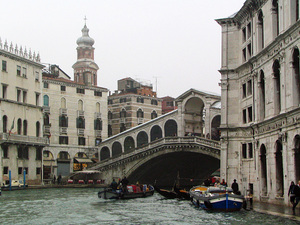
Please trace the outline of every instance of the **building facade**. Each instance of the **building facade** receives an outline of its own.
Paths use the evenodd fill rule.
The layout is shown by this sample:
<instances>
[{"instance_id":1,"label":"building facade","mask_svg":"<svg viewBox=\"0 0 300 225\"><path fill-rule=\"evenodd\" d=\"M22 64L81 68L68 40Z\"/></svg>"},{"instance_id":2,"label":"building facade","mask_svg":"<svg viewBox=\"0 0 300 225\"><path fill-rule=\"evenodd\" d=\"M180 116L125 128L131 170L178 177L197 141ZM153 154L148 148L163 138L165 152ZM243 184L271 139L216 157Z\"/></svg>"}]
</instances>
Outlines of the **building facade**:
<instances>
[{"instance_id":1,"label":"building facade","mask_svg":"<svg viewBox=\"0 0 300 225\"><path fill-rule=\"evenodd\" d=\"M112 136L143 123L155 118L162 114L161 104L162 100L156 97L156 92L154 92L151 85L138 82L131 78L125 78L118 81L118 90L113 94L108 97L108 136Z\"/></svg>"},{"instance_id":2,"label":"building facade","mask_svg":"<svg viewBox=\"0 0 300 225\"><path fill-rule=\"evenodd\" d=\"M42 151L44 147L48 145L48 138L44 138L42 131L43 124L42 101L42 68L44 67L40 62L39 54L37 55L26 49L18 48L18 46L8 45L7 40L3 45L0 38L0 61L1 65L0 74L1 91L0 102L0 128L0 182L1 184L10 178L13 180L23 180L25 173L26 184L41 184L42 180Z\"/></svg>"},{"instance_id":3,"label":"building facade","mask_svg":"<svg viewBox=\"0 0 300 225\"><path fill-rule=\"evenodd\" d=\"M222 28L222 59L220 72L221 76L221 101L222 105L221 114L221 175L229 184L236 178L243 195L253 191L253 199L281 204L288 204L288 191L291 181L300 181L300 96L299 55L300 39L299 0L247 0L241 9L231 17L217 20Z\"/></svg>"},{"instance_id":4,"label":"building facade","mask_svg":"<svg viewBox=\"0 0 300 225\"><path fill-rule=\"evenodd\" d=\"M162 114L164 114L176 109L177 109L176 103L175 102L175 98L168 96L160 98L162 99Z\"/></svg>"},{"instance_id":5,"label":"building facade","mask_svg":"<svg viewBox=\"0 0 300 225\"><path fill-rule=\"evenodd\" d=\"M53 175L59 175L66 176L73 172L81 170L98 159L95 148L103 139L107 138L107 101L108 89L97 86L97 73L98 67L94 60L94 47L93 49L94 40L89 37L86 24L82 30L82 37L78 38L77 43L77 62L73 65L74 73L74 81L56 65L51 65L43 72L43 101L44 123L44 135L49 137L50 145L44 149L43 157L44 167L44 180L48 181L52 179Z\"/></svg>"}]
</instances>

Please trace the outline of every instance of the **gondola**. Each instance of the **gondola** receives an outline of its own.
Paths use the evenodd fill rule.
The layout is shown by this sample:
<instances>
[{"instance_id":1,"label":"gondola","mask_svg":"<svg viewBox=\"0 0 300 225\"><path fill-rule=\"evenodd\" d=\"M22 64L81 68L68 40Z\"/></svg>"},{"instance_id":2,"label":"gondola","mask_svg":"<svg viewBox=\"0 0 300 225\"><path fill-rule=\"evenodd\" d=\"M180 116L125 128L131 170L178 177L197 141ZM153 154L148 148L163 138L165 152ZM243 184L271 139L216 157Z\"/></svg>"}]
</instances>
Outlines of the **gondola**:
<instances>
[{"instance_id":1,"label":"gondola","mask_svg":"<svg viewBox=\"0 0 300 225\"><path fill-rule=\"evenodd\" d=\"M102 191L99 191L98 193L98 197L102 199L127 199L142 198L152 196L154 192L154 189L152 185L148 185L144 184L145 185L140 185L143 187L139 191L136 185L127 185L127 189L125 190L120 189L114 190L111 188L106 188Z\"/></svg>"},{"instance_id":2,"label":"gondola","mask_svg":"<svg viewBox=\"0 0 300 225\"><path fill-rule=\"evenodd\" d=\"M184 190L186 189L181 189L177 188L176 184L174 187L174 192L178 193L177 194L177 198L186 199L184 200L189 200L191 199L189 191Z\"/></svg>"},{"instance_id":3,"label":"gondola","mask_svg":"<svg viewBox=\"0 0 300 225\"><path fill-rule=\"evenodd\" d=\"M168 199L173 199L178 198L178 194L174 191L171 190L161 189L154 185L154 188L156 192L157 192L164 197Z\"/></svg>"}]
</instances>

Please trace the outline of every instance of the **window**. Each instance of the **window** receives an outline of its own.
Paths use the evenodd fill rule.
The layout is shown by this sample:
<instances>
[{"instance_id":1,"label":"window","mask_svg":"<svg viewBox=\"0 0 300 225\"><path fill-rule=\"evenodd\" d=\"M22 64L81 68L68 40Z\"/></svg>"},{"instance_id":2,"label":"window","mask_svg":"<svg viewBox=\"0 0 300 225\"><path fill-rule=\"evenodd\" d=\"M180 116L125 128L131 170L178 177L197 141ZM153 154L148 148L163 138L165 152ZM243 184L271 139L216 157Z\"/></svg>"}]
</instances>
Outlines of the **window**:
<instances>
[{"instance_id":1,"label":"window","mask_svg":"<svg viewBox=\"0 0 300 225\"><path fill-rule=\"evenodd\" d=\"M8 170L9 172L8 168L9 167L3 167L3 174L8 174Z\"/></svg>"},{"instance_id":2,"label":"window","mask_svg":"<svg viewBox=\"0 0 300 225\"><path fill-rule=\"evenodd\" d=\"M248 122L252 122L253 121L252 114L252 107L249 107L248 110Z\"/></svg>"},{"instance_id":3,"label":"window","mask_svg":"<svg viewBox=\"0 0 300 225\"><path fill-rule=\"evenodd\" d=\"M68 127L68 117L64 116L60 116L59 119L59 126L62 127Z\"/></svg>"},{"instance_id":4,"label":"window","mask_svg":"<svg viewBox=\"0 0 300 225\"><path fill-rule=\"evenodd\" d=\"M21 66L17 65L17 76L21 76Z\"/></svg>"},{"instance_id":5,"label":"window","mask_svg":"<svg viewBox=\"0 0 300 225\"><path fill-rule=\"evenodd\" d=\"M2 85L2 98L6 99L7 97L7 85Z\"/></svg>"},{"instance_id":6,"label":"window","mask_svg":"<svg viewBox=\"0 0 300 225\"><path fill-rule=\"evenodd\" d=\"M246 144L242 144L242 156L244 159L247 158L247 145Z\"/></svg>"},{"instance_id":7,"label":"window","mask_svg":"<svg viewBox=\"0 0 300 225\"><path fill-rule=\"evenodd\" d=\"M40 123L38 120L36 123L36 137L39 137L40 135Z\"/></svg>"},{"instance_id":8,"label":"window","mask_svg":"<svg viewBox=\"0 0 300 225\"><path fill-rule=\"evenodd\" d=\"M20 135L21 135L22 127L22 120L19 118L17 122L17 134Z\"/></svg>"},{"instance_id":9,"label":"window","mask_svg":"<svg viewBox=\"0 0 300 225\"><path fill-rule=\"evenodd\" d=\"M100 91L94 91L94 96L100 96L101 97L102 96L102 92Z\"/></svg>"},{"instance_id":10,"label":"window","mask_svg":"<svg viewBox=\"0 0 300 225\"><path fill-rule=\"evenodd\" d=\"M78 145L85 145L85 137L78 137Z\"/></svg>"},{"instance_id":11,"label":"window","mask_svg":"<svg viewBox=\"0 0 300 225\"><path fill-rule=\"evenodd\" d=\"M108 120L112 120L113 118L113 114L110 110L108 113Z\"/></svg>"},{"instance_id":12,"label":"window","mask_svg":"<svg viewBox=\"0 0 300 225\"><path fill-rule=\"evenodd\" d=\"M78 117L76 123L76 128L80 128L84 129L85 127L85 122L84 118L80 117Z\"/></svg>"},{"instance_id":13,"label":"window","mask_svg":"<svg viewBox=\"0 0 300 225\"><path fill-rule=\"evenodd\" d=\"M247 58L246 57L246 49L245 47L242 51L243 56L242 54L243 58L242 59L243 61L244 62L245 62Z\"/></svg>"},{"instance_id":14,"label":"window","mask_svg":"<svg viewBox=\"0 0 300 225\"><path fill-rule=\"evenodd\" d=\"M24 170L25 174L29 174L27 173L29 172L28 167L24 167Z\"/></svg>"},{"instance_id":15,"label":"window","mask_svg":"<svg viewBox=\"0 0 300 225\"><path fill-rule=\"evenodd\" d=\"M257 31L258 39L258 50L262 50L264 47L264 27L263 14L261 10L260 10L258 14L258 33Z\"/></svg>"},{"instance_id":16,"label":"window","mask_svg":"<svg viewBox=\"0 0 300 225\"><path fill-rule=\"evenodd\" d=\"M2 61L2 71L8 72L7 71L7 62L3 60Z\"/></svg>"},{"instance_id":17,"label":"window","mask_svg":"<svg viewBox=\"0 0 300 225\"><path fill-rule=\"evenodd\" d=\"M45 82L44 81L44 86L43 84L44 88L48 88L49 86L49 84Z\"/></svg>"},{"instance_id":18,"label":"window","mask_svg":"<svg viewBox=\"0 0 300 225\"><path fill-rule=\"evenodd\" d=\"M252 52L251 43L247 45L247 50L248 54L247 56L249 59L252 55Z\"/></svg>"},{"instance_id":19,"label":"window","mask_svg":"<svg viewBox=\"0 0 300 225\"><path fill-rule=\"evenodd\" d=\"M42 168L38 167L36 169L36 175L40 175L41 173L41 169Z\"/></svg>"},{"instance_id":20,"label":"window","mask_svg":"<svg viewBox=\"0 0 300 225\"><path fill-rule=\"evenodd\" d=\"M18 158L21 159L23 158L23 154L22 147L20 146L18 146L17 150L18 154Z\"/></svg>"},{"instance_id":21,"label":"window","mask_svg":"<svg viewBox=\"0 0 300 225\"><path fill-rule=\"evenodd\" d=\"M48 95L44 95L43 99L44 101L43 105L45 106L49 106L49 96Z\"/></svg>"},{"instance_id":22,"label":"window","mask_svg":"<svg viewBox=\"0 0 300 225\"><path fill-rule=\"evenodd\" d=\"M59 136L59 144L68 144L68 136Z\"/></svg>"},{"instance_id":23,"label":"window","mask_svg":"<svg viewBox=\"0 0 300 225\"><path fill-rule=\"evenodd\" d=\"M39 72L37 70L35 73L35 80L38 81L39 81Z\"/></svg>"},{"instance_id":24,"label":"window","mask_svg":"<svg viewBox=\"0 0 300 225\"><path fill-rule=\"evenodd\" d=\"M158 104L157 100L153 99L151 101L151 105L158 105Z\"/></svg>"},{"instance_id":25,"label":"window","mask_svg":"<svg viewBox=\"0 0 300 225\"><path fill-rule=\"evenodd\" d=\"M249 158L253 158L253 147L252 143L248 143L248 148Z\"/></svg>"},{"instance_id":26,"label":"window","mask_svg":"<svg viewBox=\"0 0 300 225\"><path fill-rule=\"evenodd\" d=\"M245 82L242 86L243 93L243 97L244 99L247 95L246 92L247 94L246 89L246 84Z\"/></svg>"},{"instance_id":27,"label":"window","mask_svg":"<svg viewBox=\"0 0 300 225\"><path fill-rule=\"evenodd\" d=\"M85 93L85 89L79 88L77 88L77 93L84 94Z\"/></svg>"},{"instance_id":28,"label":"window","mask_svg":"<svg viewBox=\"0 0 300 225\"><path fill-rule=\"evenodd\" d=\"M23 135L27 135L27 120L24 120L23 123Z\"/></svg>"},{"instance_id":29,"label":"window","mask_svg":"<svg viewBox=\"0 0 300 225\"><path fill-rule=\"evenodd\" d=\"M25 79L27 76L27 68L25 67L23 67L23 71L22 75Z\"/></svg>"},{"instance_id":30,"label":"window","mask_svg":"<svg viewBox=\"0 0 300 225\"><path fill-rule=\"evenodd\" d=\"M68 152L63 151L59 153L59 159L69 159L69 156Z\"/></svg>"},{"instance_id":31,"label":"window","mask_svg":"<svg viewBox=\"0 0 300 225\"><path fill-rule=\"evenodd\" d=\"M120 103L126 102L126 98L120 98Z\"/></svg>"},{"instance_id":32,"label":"window","mask_svg":"<svg viewBox=\"0 0 300 225\"><path fill-rule=\"evenodd\" d=\"M23 169L22 167L18 167L18 174L21 175L22 175Z\"/></svg>"},{"instance_id":33,"label":"window","mask_svg":"<svg viewBox=\"0 0 300 225\"><path fill-rule=\"evenodd\" d=\"M23 89L23 103L26 103L27 101L27 91L24 91Z\"/></svg>"},{"instance_id":34,"label":"window","mask_svg":"<svg viewBox=\"0 0 300 225\"><path fill-rule=\"evenodd\" d=\"M140 108L137 112L137 118L143 118L144 116L144 114L142 110Z\"/></svg>"},{"instance_id":35,"label":"window","mask_svg":"<svg viewBox=\"0 0 300 225\"><path fill-rule=\"evenodd\" d=\"M29 157L29 151L28 147L25 147L23 150L23 159L28 159Z\"/></svg>"},{"instance_id":36,"label":"window","mask_svg":"<svg viewBox=\"0 0 300 225\"><path fill-rule=\"evenodd\" d=\"M21 90L19 89L17 89L17 102L21 102Z\"/></svg>"},{"instance_id":37,"label":"window","mask_svg":"<svg viewBox=\"0 0 300 225\"><path fill-rule=\"evenodd\" d=\"M170 102L166 102L166 106L173 107L174 106L173 101L168 101Z\"/></svg>"},{"instance_id":38,"label":"window","mask_svg":"<svg viewBox=\"0 0 300 225\"><path fill-rule=\"evenodd\" d=\"M247 26L247 38L248 40L251 36L251 24L250 22Z\"/></svg>"},{"instance_id":39,"label":"window","mask_svg":"<svg viewBox=\"0 0 300 225\"><path fill-rule=\"evenodd\" d=\"M61 86L61 91L66 91L66 86L61 85L63 86Z\"/></svg>"},{"instance_id":40,"label":"window","mask_svg":"<svg viewBox=\"0 0 300 225\"><path fill-rule=\"evenodd\" d=\"M40 94L38 93L36 93L36 106L39 106L39 100Z\"/></svg>"},{"instance_id":41,"label":"window","mask_svg":"<svg viewBox=\"0 0 300 225\"><path fill-rule=\"evenodd\" d=\"M5 114L3 117L3 133L7 133L7 117Z\"/></svg>"},{"instance_id":42,"label":"window","mask_svg":"<svg viewBox=\"0 0 300 225\"><path fill-rule=\"evenodd\" d=\"M98 119L94 120L94 130L102 130L102 120L101 119Z\"/></svg>"},{"instance_id":43,"label":"window","mask_svg":"<svg viewBox=\"0 0 300 225\"><path fill-rule=\"evenodd\" d=\"M157 114L154 110L151 114L151 119L157 118Z\"/></svg>"},{"instance_id":44,"label":"window","mask_svg":"<svg viewBox=\"0 0 300 225\"><path fill-rule=\"evenodd\" d=\"M3 145L2 147L3 153L3 158L8 158L8 146L7 145Z\"/></svg>"},{"instance_id":45,"label":"window","mask_svg":"<svg viewBox=\"0 0 300 225\"><path fill-rule=\"evenodd\" d=\"M249 80L247 83L247 95L252 95L252 80Z\"/></svg>"},{"instance_id":46,"label":"window","mask_svg":"<svg viewBox=\"0 0 300 225\"><path fill-rule=\"evenodd\" d=\"M42 149L41 148L37 148L36 151L36 160L42 160Z\"/></svg>"},{"instance_id":47,"label":"window","mask_svg":"<svg viewBox=\"0 0 300 225\"><path fill-rule=\"evenodd\" d=\"M243 111L243 123L247 123L247 113L245 108Z\"/></svg>"},{"instance_id":48,"label":"window","mask_svg":"<svg viewBox=\"0 0 300 225\"><path fill-rule=\"evenodd\" d=\"M137 100L137 102L142 103L144 103L144 99L140 97L138 97Z\"/></svg>"},{"instance_id":49,"label":"window","mask_svg":"<svg viewBox=\"0 0 300 225\"><path fill-rule=\"evenodd\" d=\"M112 105L113 104L113 100L109 99L108 101L108 105Z\"/></svg>"}]
</instances>

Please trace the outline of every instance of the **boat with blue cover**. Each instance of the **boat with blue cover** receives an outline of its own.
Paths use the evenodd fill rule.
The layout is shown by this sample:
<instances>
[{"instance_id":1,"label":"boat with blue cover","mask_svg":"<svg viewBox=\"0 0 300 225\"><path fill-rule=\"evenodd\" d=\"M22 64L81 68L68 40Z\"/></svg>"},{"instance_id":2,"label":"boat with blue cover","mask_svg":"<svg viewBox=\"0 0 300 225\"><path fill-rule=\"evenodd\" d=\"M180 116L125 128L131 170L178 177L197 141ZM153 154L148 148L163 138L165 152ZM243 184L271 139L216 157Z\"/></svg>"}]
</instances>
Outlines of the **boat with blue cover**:
<instances>
[{"instance_id":1,"label":"boat with blue cover","mask_svg":"<svg viewBox=\"0 0 300 225\"><path fill-rule=\"evenodd\" d=\"M221 187L210 187L198 186L190 189L190 195L192 203L196 206L201 208L210 210L229 211L238 211L242 208L246 208L246 203L245 199L243 195L238 195L233 192L232 188L220 186Z\"/></svg>"}]
</instances>

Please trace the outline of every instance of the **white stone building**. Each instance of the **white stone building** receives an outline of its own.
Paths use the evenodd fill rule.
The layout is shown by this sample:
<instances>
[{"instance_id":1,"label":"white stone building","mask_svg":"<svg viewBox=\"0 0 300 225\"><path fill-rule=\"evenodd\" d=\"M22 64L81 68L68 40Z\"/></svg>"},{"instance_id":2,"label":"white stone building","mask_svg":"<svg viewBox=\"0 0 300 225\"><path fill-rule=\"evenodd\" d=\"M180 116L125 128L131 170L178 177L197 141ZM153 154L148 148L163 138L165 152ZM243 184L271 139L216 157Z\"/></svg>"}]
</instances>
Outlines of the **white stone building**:
<instances>
[{"instance_id":1,"label":"white stone building","mask_svg":"<svg viewBox=\"0 0 300 225\"><path fill-rule=\"evenodd\" d=\"M221 178L225 178L229 184L236 178L242 194L246 194L251 190L255 199L280 204L288 204L288 191L290 182L300 180L300 99L299 57L300 37L299 0L247 0L239 11L230 17L216 20L222 26L222 59L220 72L221 76L221 100L222 106L221 113Z\"/></svg>"},{"instance_id":2,"label":"white stone building","mask_svg":"<svg viewBox=\"0 0 300 225\"><path fill-rule=\"evenodd\" d=\"M32 52L17 46L13 47L13 45L8 46L7 41L3 45L0 38L0 82L1 84L0 107L0 184L9 178L10 173L12 180L23 180L24 170L27 184L40 184L42 180L42 148L48 145L48 138L44 138L42 132L43 123L42 102L42 68L44 67L40 62L40 57Z\"/></svg>"},{"instance_id":3,"label":"white stone building","mask_svg":"<svg viewBox=\"0 0 300 225\"><path fill-rule=\"evenodd\" d=\"M97 73L98 67L94 60L94 47L93 49L94 40L89 37L86 24L82 30L82 37L78 38L77 43L77 62L73 65L74 71L74 81L56 65L50 65L47 72L46 69L43 74L43 98L44 120L44 135L49 137L50 141L50 146L44 149L43 159L44 165L44 181L50 181L53 175L59 175L66 176L75 171L81 170L94 160L98 159L95 148L103 139L107 138L107 101L108 89L97 86Z\"/></svg>"}]
</instances>

